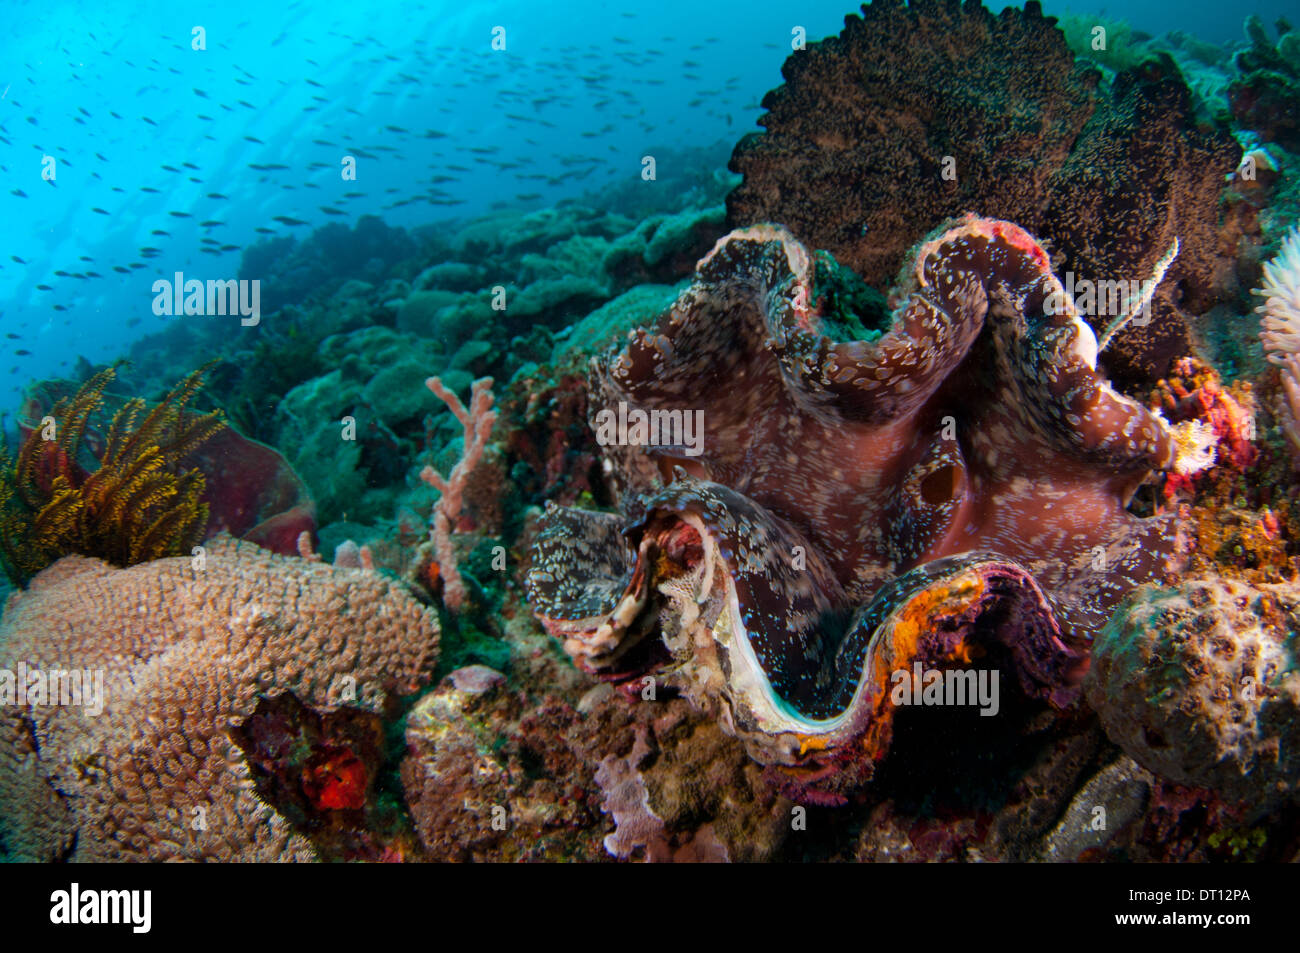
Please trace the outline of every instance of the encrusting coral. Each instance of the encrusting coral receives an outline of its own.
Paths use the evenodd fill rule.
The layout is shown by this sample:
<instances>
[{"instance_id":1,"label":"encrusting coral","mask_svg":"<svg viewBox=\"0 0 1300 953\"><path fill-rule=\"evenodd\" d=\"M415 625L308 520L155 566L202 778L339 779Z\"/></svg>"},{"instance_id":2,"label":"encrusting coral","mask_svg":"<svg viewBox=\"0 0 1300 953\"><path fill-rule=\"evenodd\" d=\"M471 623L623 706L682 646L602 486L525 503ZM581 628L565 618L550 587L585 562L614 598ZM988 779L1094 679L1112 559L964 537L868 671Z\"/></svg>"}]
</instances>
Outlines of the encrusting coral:
<instances>
[{"instance_id":1,"label":"encrusting coral","mask_svg":"<svg viewBox=\"0 0 1300 953\"><path fill-rule=\"evenodd\" d=\"M439 631L436 615L416 601L397 580L366 570L339 569L271 552L220 536L194 557L167 558L123 569L81 556L67 556L32 579L29 588L9 597L0 627L0 670L21 673L20 662L53 673L82 674L81 705L49 697L15 697L13 680L0 685L0 830L10 855L27 860L305 860L314 854L311 842L259 799L242 752L227 732L253 714L261 698L287 691L312 707L351 705L379 712L391 696L412 693L429 677L436 659ZM94 712L89 692L92 677L102 677L102 712Z\"/></svg>"},{"instance_id":2,"label":"encrusting coral","mask_svg":"<svg viewBox=\"0 0 1300 953\"><path fill-rule=\"evenodd\" d=\"M655 416L659 425L699 414L705 433L696 454L675 437L628 433L603 448L616 480L639 499L627 517L551 507L542 520L527 585L534 611L584 668L626 678L672 655L673 683L719 715L761 761L783 765L802 778L877 758L890 742L891 671L968 664L981 654L1006 655L1027 693L1061 702L1075 696L1087 642L1126 592L1181 565L1188 544L1176 513L1142 520L1124 510L1131 493L1156 469L1190 472L1208 461L1207 432L1192 421L1176 427L1112 389L1097 369L1097 342L1050 270L1046 253L1030 235L1011 223L969 216L923 243L916 253L890 330L877 340L841 340L820 313L811 255L782 228L763 225L730 233L698 265L696 280L652 331L638 331L624 350L593 366L593 426L606 414Z\"/></svg>"},{"instance_id":3,"label":"encrusting coral","mask_svg":"<svg viewBox=\"0 0 1300 953\"><path fill-rule=\"evenodd\" d=\"M198 468L184 469L183 460L224 428L220 413L196 414L188 411L189 402L201 386L205 369L196 370L147 413L144 399L131 399L116 412L94 455L86 448L89 418L102 406L104 390L116 376L114 367L97 373L72 397L57 402L49 416L27 433L13 459L0 445L0 566L13 581L23 583L60 557L70 554L98 557L122 567L186 552L203 537L209 507L202 500L206 479ZM97 457L98 465L85 465L88 456Z\"/></svg>"}]
</instances>

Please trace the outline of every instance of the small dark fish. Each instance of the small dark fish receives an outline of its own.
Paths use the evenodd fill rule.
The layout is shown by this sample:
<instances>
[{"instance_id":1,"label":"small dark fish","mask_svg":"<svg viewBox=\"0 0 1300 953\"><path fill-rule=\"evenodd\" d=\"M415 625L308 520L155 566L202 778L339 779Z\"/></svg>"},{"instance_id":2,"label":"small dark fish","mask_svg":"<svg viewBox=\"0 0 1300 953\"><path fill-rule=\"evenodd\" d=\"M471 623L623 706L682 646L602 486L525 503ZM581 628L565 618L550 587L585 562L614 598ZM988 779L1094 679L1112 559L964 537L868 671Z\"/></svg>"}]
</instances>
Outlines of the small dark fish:
<instances>
[{"instance_id":1,"label":"small dark fish","mask_svg":"<svg viewBox=\"0 0 1300 953\"><path fill-rule=\"evenodd\" d=\"M310 223L298 219L287 216L276 216L272 219L288 226L292 227L301 226L306 226Z\"/></svg>"},{"instance_id":2,"label":"small dark fish","mask_svg":"<svg viewBox=\"0 0 1300 953\"><path fill-rule=\"evenodd\" d=\"M345 212L336 208L325 206L319 206L320 210L326 214L331 215L345 215Z\"/></svg>"},{"instance_id":3,"label":"small dark fish","mask_svg":"<svg viewBox=\"0 0 1300 953\"><path fill-rule=\"evenodd\" d=\"M220 193L208 193L206 197L210 199L221 200L227 200L228 197Z\"/></svg>"},{"instance_id":4,"label":"small dark fish","mask_svg":"<svg viewBox=\"0 0 1300 953\"><path fill-rule=\"evenodd\" d=\"M157 194L161 194L160 190L150 187L141 187L140 191L148 193Z\"/></svg>"},{"instance_id":5,"label":"small dark fish","mask_svg":"<svg viewBox=\"0 0 1300 953\"><path fill-rule=\"evenodd\" d=\"M20 335L10 332L5 334L7 339L16 340L20 339Z\"/></svg>"},{"instance_id":6,"label":"small dark fish","mask_svg":"<svg viewBox=\"0 0 1300 953\"><path fill-rule=\"evenodd\" d=\"M188 218L193 217L188 213L176 211L170 211L169 214L170 216L178 218Z\"/></svg>"},{"instance_id":7,"label":"small dark fish","mask_svg":"<svg viewBox=\"0 0 1300 953\"><path fill-rule=\"evenodd\" d=\"M118 265L119 266L113 266L113 271L123 274L129 274L130 269L126 267Z\"/></svg>"},{"instance_id":8,"label":"small dark fish","mask_svg":"<svg viewBox=\"0 0 1300 953\"><path fill-rule=\"evenodd\" d=\"M207 220L200 223L200 227L210 228L211 227L221 226L225 224L225 223L215 220Z\"/></svg>"},{"instance_id":9,"label":"small dark fish","mask_svg":"<svg viewBox=\"0 0 1300 953\"><path fill-rule=\"evenodd\" d=\"M29 197L20 189L14 188L16 189L11 190L11 194L21 198Z\"/></svg>"},{"instance_id":10,"label":"small dark fish","mask_svg":"<svg viewBox=\"0 0 1300 953\"><path fill-rule=\"evenodd\" d=\"M32 353L28 350L24 349L18 349L12 352L16 356L28 356Z\"/></svg>"},{"instance_id":11,"label":"small dark fish","mask_svg":"<svg viewBox=\"0 0 1300 953\"><path fill-rule=\"evenodd\" d=\"M143 121L151 125L156 127L158 124L151 119L147 117L142 117Z\"/></svg>"},{"instance_id":12,"label":"small dark fish","mask_svg":"<svg viewBox=\"0 0 1300 953\"><path fill-rule=\"evenodd\" d=\"M109 215L110 213L100 208L96 207L92 207L91 211L98 214L105 215Z\"/></svg>"},{"instance_id":13,"label":"small dark fish","mask_svg":"<svg viewBox=\"0 0 1300 953\"><path fill-rule=\"evenodd\" d=\"M202 90L197 88L193 88L193 92L198 96L205 99L209 98L207 93Z\"/></svg>"},{"instance_id":14,"label":"small dark fish","mask_svg":"<svg viewBox=\"0 0 1300 953\"><path fill-rule=\"evenodd\" d=\"M170 235L167 231L156 229L151 231L151 235L161 236L166 237L170 237Z\"/></svg>"},{"instance_id":15,"label":"small dark fish","mask_svg":"<svg viewBox=\"0 0 1300 953\"><path fill-rule=\"evenodd\" d=\"M25 260L16 255L11 255L11 259L16 263L23 265L28 264Z\"/></svg>"},{"instance_id":16,"label":"small dark fish","mask_svg":"<svg viewBox=\"0 0 1300 953\"><path fill-rule=\"evenodd\" d=\"M265 144L263 141L253 136L246 135L242 138L246 141L256 144Z\"/></svg>"},{"instance_id":17,"label":"small dark fish","mask_svg":"<svg viewBox=\"0 0 1300 953\"><path fill-rule=\"evenodd\" d=\"M37 290L46 291L52 291L53 289L52 287L46 284L41 284L36 286Z\"/></svg>"},{"instance_id":18,"label":"small dark fish","mask_svg":"<svg viewBox=\"0 0 1300 953\"><path fill-rule=\"evenodd\" d=\"M174 173L179 173L180 170L172 166L168 165L162 165L161 168L166 171Z\"/></svg>"}]
</instances>

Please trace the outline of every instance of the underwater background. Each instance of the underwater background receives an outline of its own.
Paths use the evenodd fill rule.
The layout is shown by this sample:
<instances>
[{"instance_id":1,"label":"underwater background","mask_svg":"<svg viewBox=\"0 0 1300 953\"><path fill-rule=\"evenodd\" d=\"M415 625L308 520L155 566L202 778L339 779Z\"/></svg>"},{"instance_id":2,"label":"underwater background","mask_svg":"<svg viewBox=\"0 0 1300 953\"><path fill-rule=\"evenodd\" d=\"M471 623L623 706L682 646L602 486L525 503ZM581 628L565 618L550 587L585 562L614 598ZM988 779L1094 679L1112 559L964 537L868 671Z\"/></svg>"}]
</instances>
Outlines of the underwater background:
<instances>
[{"instance_id":1,"label":"underwater background","mask_svg":"<svg viewBox=\"0 0 1300 953\"><path fill-rule=\"evenodd\" d=\"M712 4L76 3L12 2L0 52L0 424L0 849L9 860L1290 860L1300 847L1300 585L1300 236L1300 47L1288 4L1136 3L1117 9L934 2L853 4ZM677 429L662 441L634 428L652 408ZM972 704L942 694L950 672L968 672Z\"/></svg>"}]
</instances>

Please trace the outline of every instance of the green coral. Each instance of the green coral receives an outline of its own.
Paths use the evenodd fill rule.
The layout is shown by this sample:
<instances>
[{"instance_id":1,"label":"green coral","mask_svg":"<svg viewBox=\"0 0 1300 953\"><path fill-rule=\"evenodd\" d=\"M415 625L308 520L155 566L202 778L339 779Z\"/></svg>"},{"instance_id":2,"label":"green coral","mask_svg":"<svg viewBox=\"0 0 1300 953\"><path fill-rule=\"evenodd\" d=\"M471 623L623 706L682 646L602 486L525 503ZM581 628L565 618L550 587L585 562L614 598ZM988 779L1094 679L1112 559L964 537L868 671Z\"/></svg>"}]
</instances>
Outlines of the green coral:
<instances>
[{"instance_id":1,"label":"green coral","mask_svg":"<svg viewBox=\"0 0 1300 953\"><path fill-rule=\"evenodd\" d=\"M1058 26L1064 33L1067 44L1076 57L1086 60L1115 72L1139 65L1149 54L1143 43L1134 38L1131 26L1122 20L1111 20L1092 14L1078 14L1067 13L1059 18Z\"/></svg>"}]
</instances>

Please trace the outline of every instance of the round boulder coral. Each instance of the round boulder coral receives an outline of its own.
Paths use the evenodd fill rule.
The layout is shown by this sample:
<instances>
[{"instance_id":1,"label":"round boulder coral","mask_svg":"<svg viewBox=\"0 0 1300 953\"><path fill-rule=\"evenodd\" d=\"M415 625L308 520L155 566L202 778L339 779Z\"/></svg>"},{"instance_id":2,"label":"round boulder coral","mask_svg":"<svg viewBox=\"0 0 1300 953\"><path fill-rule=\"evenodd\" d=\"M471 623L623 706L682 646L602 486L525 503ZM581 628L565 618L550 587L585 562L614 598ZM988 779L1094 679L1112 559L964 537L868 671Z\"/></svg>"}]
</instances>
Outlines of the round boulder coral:
<instances>
[{"instance_id":1,"label":"round boulder coral","mask_svg":"<svg viewBox=\"0 0 1300 953\"><path fill-rule=\"evenodd\" d=\"M219 537L206 543L207 551L118 570L99 560L69 555L44 571L7 601L0 631L0 836L12 858L37 861L204 860L306 860L316 853L308 839L258 796L246 759L229 734L253 715L263 697L290 691L310 707L345 704L378 713L392 694L410 694L425 681L437 658L438 619L392 578L272 554L253 545Z\"/></svg>"},{"instance_id":2,"label":"round boulder coral","mask_svg":"<svg viewBox=\"0 0 1300 953\"><path fill-rule=\"evenodd\" d=\"M1297 663L1296 619L1300 609L1300 588L1293 584L1254 586L1213 576L1191 579L1174 589L1147 586L1132 594L1096 639L1084 690L1109 736L1145 768L1176 782L1214 789L1228 798L1260 804L1274 803L1295 792L1300 779L1300 673Z\"/></svg>"}]
</instances>

